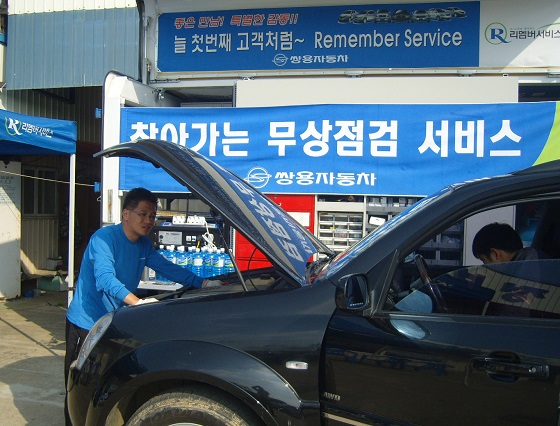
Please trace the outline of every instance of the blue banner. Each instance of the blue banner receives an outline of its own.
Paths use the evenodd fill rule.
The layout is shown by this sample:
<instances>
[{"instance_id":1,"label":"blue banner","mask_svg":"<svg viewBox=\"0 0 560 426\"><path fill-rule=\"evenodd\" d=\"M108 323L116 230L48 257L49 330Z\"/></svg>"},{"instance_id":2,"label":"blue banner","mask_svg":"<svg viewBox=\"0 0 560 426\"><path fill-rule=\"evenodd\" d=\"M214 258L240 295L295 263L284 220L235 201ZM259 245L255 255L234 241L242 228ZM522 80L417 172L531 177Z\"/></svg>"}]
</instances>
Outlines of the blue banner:
<instances>
[{"instance_id":1,"label":"blue banner","mask_svg":"<svg viewBox=\"0 0 560 426\"><path fill-rule=\"evenodd\" d=\"M321 105L250 108L123 108L121 116L121 142L142 139L162 139L188 147L210 158L251 183L265 193L322 194L378 194L427 195L446 184L509 172L527 167L539 162L560 158L560 137L556 114L559 104L554 102L510 104L402 105ZM124 190L140 186L163 192L184 192L184 188L162 171L147 163L132 159L121 159L120 188Z\"/></svg>"},{"instance_id":2,"label":"blue banner","mask_svg":"<svg viewBox=\"0 0 560 426\"><path fill-rule=\"evenodd\" d=\"M309 7L199 12L163 13L158 20L158 72L167 73L223 71L292 70L347 68L410 68L477 67L479 63L480 2L380 4L349 6Z\"/></svg>"}]
</instances>

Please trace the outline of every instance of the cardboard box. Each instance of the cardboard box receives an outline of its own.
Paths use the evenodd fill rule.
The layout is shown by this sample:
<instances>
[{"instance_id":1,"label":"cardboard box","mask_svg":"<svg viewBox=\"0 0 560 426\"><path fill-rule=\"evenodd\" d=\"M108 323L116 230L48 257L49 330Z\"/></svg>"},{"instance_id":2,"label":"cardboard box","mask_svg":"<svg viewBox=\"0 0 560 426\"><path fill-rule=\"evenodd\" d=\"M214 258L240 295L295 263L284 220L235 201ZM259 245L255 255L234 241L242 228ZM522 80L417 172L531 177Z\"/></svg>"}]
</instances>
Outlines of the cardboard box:
<instances>
[{"instance_id":1,"label":"cardboard box","mask_svg":"<svg viewBox=\"0 0 560 426\"><path fill-rule=\"evenodd\" d=\"M38 288L42 290L55 291L64 291L68 290L68 285L65 279L67 276L56 275L53 277L51 276L38 278Z\"/></svg>"}]
</instances>

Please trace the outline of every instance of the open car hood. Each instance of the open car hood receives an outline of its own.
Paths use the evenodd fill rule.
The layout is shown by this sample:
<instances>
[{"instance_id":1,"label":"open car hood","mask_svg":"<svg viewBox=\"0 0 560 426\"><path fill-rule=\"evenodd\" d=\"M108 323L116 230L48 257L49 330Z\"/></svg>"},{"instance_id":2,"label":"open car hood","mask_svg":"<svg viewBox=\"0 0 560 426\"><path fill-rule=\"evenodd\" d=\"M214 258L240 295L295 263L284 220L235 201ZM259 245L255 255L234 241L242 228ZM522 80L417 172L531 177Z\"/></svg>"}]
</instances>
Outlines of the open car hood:
<instances>
[{"instance_id":1,"label":"open car hood","mask_svg":"<svg viewBox=\"0 0 560 426\"><path fill-rule=\"evenodd\" d=\"M141 159L163 169L200 199L217 211L236 229L265 254L274 265L287 273L302 285L306 285L306 265L311 256L317 253L334 254L331 250L275 203L241 178L207 158L194 151L174 143L160 140L141 140L119 144L99 152L94 156L119 157L127 157Z\"/></svg>"}]
</instances>

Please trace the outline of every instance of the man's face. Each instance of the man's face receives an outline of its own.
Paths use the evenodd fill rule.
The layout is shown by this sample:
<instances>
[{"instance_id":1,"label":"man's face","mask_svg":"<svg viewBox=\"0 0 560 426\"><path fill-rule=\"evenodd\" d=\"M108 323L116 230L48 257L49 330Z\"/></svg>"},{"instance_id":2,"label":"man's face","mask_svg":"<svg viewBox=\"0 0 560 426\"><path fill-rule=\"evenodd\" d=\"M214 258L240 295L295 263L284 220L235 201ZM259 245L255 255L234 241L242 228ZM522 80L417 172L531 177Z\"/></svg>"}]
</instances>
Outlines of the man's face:
<instances>
[{"instance_id":1,"label":"man's face","mask_svg":"<svg viewBox=\"0 0 560 426\"><path fill-rule=\"evenodd\" d=\"M511 261L513 254L500 249L491 248L489 255L480 255L480 260L485 264L491 264Z\"/></svg>"},{"instance_id":2,"label":"man's face","mask_svg":"<svg viewBox=\"0 0 560 426\"><path fill-rule=\"evenodd\" d=\"M142 201L133 209L123 209L123 226L126 236L132 241L137 241L142 236L148 236L154 226L156 214L156 207L154 204L147 201Z\"/></svg>"}]
</instances>

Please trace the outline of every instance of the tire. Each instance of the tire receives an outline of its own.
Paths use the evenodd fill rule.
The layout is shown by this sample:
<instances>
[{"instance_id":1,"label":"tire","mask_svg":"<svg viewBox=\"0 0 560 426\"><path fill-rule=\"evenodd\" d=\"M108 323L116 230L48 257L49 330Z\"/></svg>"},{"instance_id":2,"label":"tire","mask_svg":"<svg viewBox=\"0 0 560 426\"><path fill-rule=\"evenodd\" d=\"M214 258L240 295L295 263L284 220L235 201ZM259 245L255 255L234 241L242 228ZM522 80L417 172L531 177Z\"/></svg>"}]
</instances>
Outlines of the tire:
<instances>
[{"instance_id":1,"label":"tire","mask_svg":"<svg viewBox=\"0 0 560 426\"><path fill-rule=\"evenodd\" d=\"M256 426L261 424L249 410L226 396L209 389L195 387L178 389L155 396L142 405L132 416L125 426L169 426L173 425L204 426Z\"/></svg>"}]
</instances>

